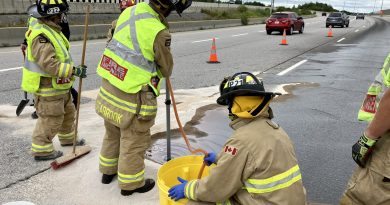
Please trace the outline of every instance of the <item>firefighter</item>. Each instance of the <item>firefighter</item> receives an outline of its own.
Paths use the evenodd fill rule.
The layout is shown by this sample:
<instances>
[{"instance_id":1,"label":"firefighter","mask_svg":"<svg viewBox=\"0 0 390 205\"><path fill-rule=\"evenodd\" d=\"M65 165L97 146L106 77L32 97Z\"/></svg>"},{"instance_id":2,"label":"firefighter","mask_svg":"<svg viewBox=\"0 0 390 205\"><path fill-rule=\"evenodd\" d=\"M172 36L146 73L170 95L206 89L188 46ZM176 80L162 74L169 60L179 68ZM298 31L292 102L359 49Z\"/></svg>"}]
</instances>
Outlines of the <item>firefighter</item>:
<instances>
[{"instance_id":1,"label":"firefighter","mask_svg":"<svg viewBox=\"0 0 390 205\"><path fill-rule=\"evenodd\" d=\"M99 170L102 174L102 184L109 184L117 174L122 196L130 195L135 192L143 193L152 189L155 184L154 179L144 179L145 166L144 161L145 150L151 145L151 138L150 129L154 124L157 111L157 99L163 78L171 75L173 67L173 61L170 49L171 39L166 18L174 8L179 15L192 4L191 0L174 1L168 0L150 0L149 5L143 2L128 8L121 13L112 39L108 44L98 65L97 72L102 78L102 84L96 102L96 112L103 118L106 131L101 149Z\"/></svg>"},{"instance_id":2,"label":"firefighter","mask_svg":"<svg viewBox=\"0 0 390 205\"><path fill-rule=\"evenodd\" d=\"M207 165L216 164L210 171L209 177L189 181L178 177L180 184L173 186L169 191L169 197L175 200L189 198L188 204L229 204L233 205L242 204L267 204L290 205L306 205L306 196L301 177L301 173L292 142L282 128L272 120L273 116L272 111L269 105L273 98L281 93L266 92L262 82L249 72L242 72L225 79L220 86L220 96L217 100L218 104L228 106L230 122L230 126L234 131L232 136L228 139L223 148L218 154L211 152L204 159Z\"/></svg>"},{"instance_id":3,"label":"firefighter","mask_svg":"<svg viewBox=\"0 0 390 205\"><path fill-rule=\"evenodd\" d=\"M30 17L29 17L27 25L28 29L32 28L36 23L37 23L38 19L32 16L34 16L40 15L39 14L37 10L37 6L34 4L27 9L27 13L28 13ZM59 24L61 27L61 31L68 40L70 39L70 31L69 24L68 22L66 13L65 12L62 16L61 23ZM71 93L73 100L74 105L77 106L77 103L78 93L72 86L71 91ZM27 47L27 41L26 37L20 47L24 57L25 59L25 54ZM38 116L35 110L31 115L31 116L34 120L38 118Z\"/></svg>"},{"instance_id":4,"label":"firefighter","mask_svg":"<svg viewBox=\"0 0 390 205\"><path fill-rule=\"evenodd\" d=\"M121 0L119 4L120 9L121 13L127 8L135 5L136 4L136 0ZM112 22L107 34L107 44L111 41L113 34L114 36L115 28L117 23L117 19Z\"/></svg>"},{"instance_id":5,"label":"firefighter","mask_svg":"<svg viewBox=\"0 0 390 205\"><path fill-rule=\"evenodd\" d=\"M383 67L380 72L376 77L374 82L369 89L367 95L359 112L358 119L370 122L360 138L352 147L352 158L358 165L348 183L347 188L341 198L340 205L362 205L366 204L375 205L381 205L390 204L390 115L390 89L387 88L390 87L390 53L384 63Z\"/></svg>"},{"instance_id":6,"label":"firefighter","mask_svg":"<svg viewBox=\"0 0 390 205\"><path fill-rule=\"evenodd\" d=\"M36 0L37 12L30 15L38 19L35 25L29 28L26 34L27 43L26 58L23 70L22 84L21 86L24 91L35 94L35 107L39 117L32 135L32 154L36 160L50 160L62 156L62 152L54 150L52 139L58 134L59 141L62 146L73 146L75 113L75 108L70 95L70 89L74 81L73 75L84 78L86 77L86 66L80 66L74 67L73 63L69 50L69 42L61 31L60 23L63 15L68 11L68 3L64 0L51 1L47 0ZM85 140L78 140L76 145L83 145Z\"/></svg>"}]
</instances>

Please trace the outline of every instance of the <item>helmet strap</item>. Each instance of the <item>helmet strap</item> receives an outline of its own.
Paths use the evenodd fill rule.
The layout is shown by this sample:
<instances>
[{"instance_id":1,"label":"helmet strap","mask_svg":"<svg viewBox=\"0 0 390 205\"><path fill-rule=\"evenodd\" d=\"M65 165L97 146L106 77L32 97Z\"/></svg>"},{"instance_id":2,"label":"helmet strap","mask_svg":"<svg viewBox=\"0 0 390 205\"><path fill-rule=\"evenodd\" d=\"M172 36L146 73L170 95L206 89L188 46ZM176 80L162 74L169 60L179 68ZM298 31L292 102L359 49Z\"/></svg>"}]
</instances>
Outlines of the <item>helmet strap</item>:
<instances>
[{"instance_id":1,"label":"helmet strap","mask_svg":"<svg viewBox=\"0 0 390 205\"><path fill-rule=\"evenodd\" d=\"M251 115L255 117L256 116L267 106L268 106L268 105L273 97L272 95L266 95L265 94L264 99L260 105L251 112L250 113Z\"/></svg>"}]
</instances>

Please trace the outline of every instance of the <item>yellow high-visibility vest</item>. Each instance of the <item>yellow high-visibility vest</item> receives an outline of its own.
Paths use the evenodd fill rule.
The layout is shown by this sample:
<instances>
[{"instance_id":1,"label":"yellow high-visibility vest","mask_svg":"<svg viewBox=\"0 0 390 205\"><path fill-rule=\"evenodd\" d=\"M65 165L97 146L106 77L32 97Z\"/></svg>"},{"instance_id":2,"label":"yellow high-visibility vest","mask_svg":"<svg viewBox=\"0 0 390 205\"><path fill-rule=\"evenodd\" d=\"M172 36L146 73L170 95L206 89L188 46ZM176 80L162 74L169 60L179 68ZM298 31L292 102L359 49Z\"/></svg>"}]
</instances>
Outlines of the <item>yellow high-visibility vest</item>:
<instances>
[{"instance_id":1,"label":"yellow high-visibility vest","mask_svg":"<svg viewBox=\"0 0 390 205\"><path fill-rule=\"evenodd\" d=\"M384 93L390 86L390 55L389 53L387 57L385 60L382 68L380 72L375 78L374 82L371 84L366 95L366 96L358 113L358 120L365 121L372 121L377 110L380 100L382 97Z\"/></svg>"},{"instance_id":2,"label":"yellow high-visibility vest","mask_svg":"<svg viewBox=\"0 0 390 205\"><path fill-rule=\"evenodd\" d=\"M161 30L166 29L165 25L161 23L158 13L153 10L147 3L140 3L126 9L119 17L113 38L107 46L100 61L96 72L103 78L108 80L112 85L126 93L136 93L140 91L144 85L149 85L153 90L156 96L159 95L161 80L163 77L154 61L155 57L153 47L156 36Z\"/></svg>"},{"instance_id":3,"label":"yellow high-visibility vest","mask_svg":"<svg viewBox=\"0 0 390 205\"><path fill-rule=\"evenodd\" d=\"M73 62L69 50L69 42L66 38L61 32L57 32L48 26L40 23L36 21L35 25L31 26L26 33L27 44L28 44L26 57L23 69L23 75L22 82L21 86L24 91L38 95L43 96L53 96L67 93L72 85L74 81L74 77L66 78L73 69ZM50 42L54 46L56 54L56 58L61 62L59 69L59 76L53 76L48 74L44 72L36 62L32 54L32 43L35 38L40 35L46 36ZM52 78L52 88L40 88L40 77L48 77Z\"/></svg>"}]
</instances>

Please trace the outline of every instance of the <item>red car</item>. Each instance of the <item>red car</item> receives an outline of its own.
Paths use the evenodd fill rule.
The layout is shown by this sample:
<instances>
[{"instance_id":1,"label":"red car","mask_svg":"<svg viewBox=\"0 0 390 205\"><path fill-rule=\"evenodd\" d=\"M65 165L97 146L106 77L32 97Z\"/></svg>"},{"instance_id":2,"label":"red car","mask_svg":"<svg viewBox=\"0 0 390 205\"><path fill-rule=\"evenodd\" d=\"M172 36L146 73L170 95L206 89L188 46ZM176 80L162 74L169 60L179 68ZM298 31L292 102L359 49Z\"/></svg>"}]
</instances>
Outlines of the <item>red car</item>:
<instances>
[{"instance_id":1,"label":"red car","mask_svg":"<svg viewBox=\"0 0 390 205\"><path fill-rule=\"evenodd\" d=\"M288 35L292 35L294 31L298 31L299 33L303 33L305 24L304 23L303 18L299 16L294 12L276 12L278 13L273 13L266 21L266 31L269 36L273 31L279 31L281 34L286 28L286 34Z\"/></svg>"}]
</instances>

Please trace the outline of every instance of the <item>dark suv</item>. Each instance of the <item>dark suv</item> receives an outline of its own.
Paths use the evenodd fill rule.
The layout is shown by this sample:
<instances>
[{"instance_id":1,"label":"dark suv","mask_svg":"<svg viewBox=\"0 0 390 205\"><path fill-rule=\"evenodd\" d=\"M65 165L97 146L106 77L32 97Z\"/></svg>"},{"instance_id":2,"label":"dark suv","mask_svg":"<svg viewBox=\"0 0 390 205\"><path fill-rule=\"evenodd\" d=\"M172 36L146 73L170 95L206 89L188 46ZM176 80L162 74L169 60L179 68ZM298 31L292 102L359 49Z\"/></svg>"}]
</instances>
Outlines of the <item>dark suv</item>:
<instances>
[{"instance_id":1,"label":"dark suv","mask_svg":"<svg viewBox=\"0 0 390 205\"><path fill-rule=\"evenodd\" d=\"M299 16L294 12L276 12L278 13L273 13L266 21L266 31L269 36L273 31L278 31L282 33L285 29L287 35L292 35L294 31L298 31L299 33L303 33L305 24L304 23L303 18Z\"/></svg>"},{"instance_id":2,"label":"dark suv","mask_svg":"<svg viewBox=\"0 0 390 205\"><path fill-rule=\"evenodd\" d=\"M359 19L365 20L363 19L365 18L364 14L360 13L356 15L356 20Z\"/></svg>"},{"instance_id":3,"label":"dark suv","mask_svg":"<svg viewBox=\"0 0 390 205\"><path fill-rule=\"evenodd\" d=\"M338 26L345 27L343 26L349 27L349 16L344 13L340 12L333 12L327 17L326 22L326 27L333 26L331 27Z\"/></svg>"}]
</instances>

